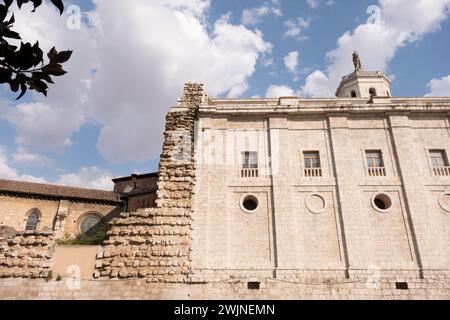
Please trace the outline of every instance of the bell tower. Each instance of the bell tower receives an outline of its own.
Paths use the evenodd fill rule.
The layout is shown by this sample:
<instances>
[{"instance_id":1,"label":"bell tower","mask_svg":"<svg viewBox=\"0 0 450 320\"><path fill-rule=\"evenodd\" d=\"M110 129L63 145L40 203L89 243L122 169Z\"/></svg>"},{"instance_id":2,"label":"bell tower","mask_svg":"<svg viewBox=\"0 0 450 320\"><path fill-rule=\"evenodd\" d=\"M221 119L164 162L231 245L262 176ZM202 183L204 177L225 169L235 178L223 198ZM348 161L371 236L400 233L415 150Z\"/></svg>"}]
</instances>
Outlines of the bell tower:
<instances>
[{"instance_id":1,"label":"bell tower","mask_svg":"<svg viewBox=\"0 0 450 320\"><path fill-rule=\"evenodd\" d=\"M336 92L336 97L341 98L365 98L380 97L387 98L391 97L390 85L390 81L385 74L379 71L367 71L363 70L361 61L358 52L353 52L353 61L355 68L355 72L343 77L341 82Z\"/></svg>"}]
</instances>

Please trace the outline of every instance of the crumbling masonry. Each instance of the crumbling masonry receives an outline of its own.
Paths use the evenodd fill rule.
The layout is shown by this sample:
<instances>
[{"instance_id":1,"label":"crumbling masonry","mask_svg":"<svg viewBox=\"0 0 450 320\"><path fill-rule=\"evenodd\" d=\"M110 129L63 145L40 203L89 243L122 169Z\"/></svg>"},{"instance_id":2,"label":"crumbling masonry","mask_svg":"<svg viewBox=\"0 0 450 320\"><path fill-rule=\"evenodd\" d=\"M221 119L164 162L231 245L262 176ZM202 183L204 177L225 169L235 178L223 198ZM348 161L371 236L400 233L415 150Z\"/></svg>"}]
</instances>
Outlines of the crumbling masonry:
<instances>
[{"instance_id":1,"label":"crumbling masonry","mask_svg":"<svg viewBox=\"0 0 450 320\"><path fill-rule=\"evenodd\" d=\"M193 190L195 183L194 145L192 139L194 135L194 124L197 108L205 98L202 85L196 84L186 84L183 97L179 102L178 108L168 113L166 121L165 139L159 167L159 172L157 208L144 209L131 213L123 213L120 218L113 221L103 252L98 256L96 277L123 278L131 278L135 277L146 278L148 282L188 282L191 274L191 231Z\"/></svg>"},{"instance_id":2,"label":"crumbling masonry","mask_svg":"<svg viewBox=\"0 0 450 320\"><path fill-rule=\"evenodd\" d=\"M51 261L54 242L54 235L52 232L26 231L28 232L18 233L13 237L8 239L4 238L0 238L0 278L48 278L51 274Z\"/></svg>"}]
</instances>

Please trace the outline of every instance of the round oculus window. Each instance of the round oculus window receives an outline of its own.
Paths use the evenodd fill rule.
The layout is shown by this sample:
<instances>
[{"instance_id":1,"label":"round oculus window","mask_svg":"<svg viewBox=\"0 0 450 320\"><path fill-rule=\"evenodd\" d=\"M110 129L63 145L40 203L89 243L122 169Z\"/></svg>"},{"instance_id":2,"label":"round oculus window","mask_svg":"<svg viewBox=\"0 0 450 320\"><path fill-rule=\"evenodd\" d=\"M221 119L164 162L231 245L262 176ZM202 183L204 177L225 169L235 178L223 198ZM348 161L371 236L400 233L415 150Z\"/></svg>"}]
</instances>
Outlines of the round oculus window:
<instances>
[{"instance_id":1,"label":"round oculus window","mask_svg":"<svg viewBox=\"0 0 450 320\"><path fill-rule=\"evenodd\" d=\"M384 194L379 194L375 196L374 196L372 200L372 204L374 208L378 211L382 212L386 212L388 210L392 207L392 201L390 197L388 195Z\"/></svg>"},{"instance_id":2,"label":"round oculus window","mask_svg":"<svg viewBox=\"0 0 450 320\"><path fill-rule=\"evenodd\" d=\"M450 192L445 192L441 194L440 194L438 198L439 205L440 205L442 209L448 213L450 213Z\"/></svg>"},{"instance_id":3,"label":"round oculus window","mask_svg":"<svg viewBox=\"0 0 450 320\"><path fill-rule=\"evenodd\" d=\"M326 202L323 196L319 194L311 194L307 196L305 200L305 204L308 210L312 213L318 214L324 212L326 208Z\"/></svg>"},{"instance_id":4,"label":"round oculus window","mask_svg":"<svg viewBox=\"0 0 450 320\"><path fill-rule=\"evenodd\" d=\"M244 211L248 213L252 213L253 212L258 208L259 204L258 200L255 196L247 195L249 196L245 196L242 200L241 206Z\"/></svg>"},{"instance_id":5,"label":"round oculus window","mask_svg":"<svg viewBox=\"0 0 450 320\"><path fill-rule=\"evenodd\" d=\"M80 231L84 234L88 235L92 235L94 233L103 225L101 217L97 215L93 214L87 214L82 220L80 224Z\"/></svg>"}]
</instances>

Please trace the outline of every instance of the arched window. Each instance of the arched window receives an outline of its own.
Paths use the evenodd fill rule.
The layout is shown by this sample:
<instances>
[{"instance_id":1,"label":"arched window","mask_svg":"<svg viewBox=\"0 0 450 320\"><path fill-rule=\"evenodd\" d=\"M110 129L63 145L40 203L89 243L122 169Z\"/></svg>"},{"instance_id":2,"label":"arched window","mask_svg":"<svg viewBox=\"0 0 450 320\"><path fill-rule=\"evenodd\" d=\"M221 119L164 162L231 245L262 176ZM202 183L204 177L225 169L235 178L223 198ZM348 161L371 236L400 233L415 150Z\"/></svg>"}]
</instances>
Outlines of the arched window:
<instances>
[{"instance_id":1,"label":"arched window","mask_svg":"<svg viewBox=\"0 0 450 320\"><path fill-rule=\"evenodd\" d=\"M357 96L356 91L351 91L351 97L356 98Z\"/></svg>"},{"instance_id":2,"label":"arched window","mask_svg":"<svg viewBox=\"0 0 450 320\"><path fill-rule=\"evenodd\" d=\"M376 97L377 95L376 89L374 88L370 88L369 91L370 96L372 97Z\"/></svg>"},{"instance_id":3,"label":"arched window","mask_svg":"<svg viewBox=\"0 0 450 320\"><path fill-rule=\"evenodd\" d=\"M102 216L96 213L88 213L81 217L79 224L79 228L81 233L88 235L94 234L99 228L103 226L103 220Z\"/></svg>"},{"instance_id":4,"label":"arched window","mask_svg":"<svg viewBox=\"0 0 450 320\"><path fill-rule=\"evenodd\" d=\"M26 226L26 231L33 231L37 230L37 228L39 221L39 215L36 210L33 210L28 216Z\"/></svg>"}]
</instances>

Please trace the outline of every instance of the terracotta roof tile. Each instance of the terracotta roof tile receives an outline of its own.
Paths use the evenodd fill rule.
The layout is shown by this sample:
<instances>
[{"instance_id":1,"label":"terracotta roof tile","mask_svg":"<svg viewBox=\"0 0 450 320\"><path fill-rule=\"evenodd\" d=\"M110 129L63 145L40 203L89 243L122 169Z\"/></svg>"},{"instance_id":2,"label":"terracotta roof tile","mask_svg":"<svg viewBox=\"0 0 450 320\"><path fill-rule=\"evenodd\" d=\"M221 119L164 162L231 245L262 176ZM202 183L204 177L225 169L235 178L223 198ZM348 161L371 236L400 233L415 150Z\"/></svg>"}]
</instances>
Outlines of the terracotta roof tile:
<instances>
[{"instance_id":1,"label":"terracotta roof tile","mask_svg":"<svg viewBox=\"0 0 450 320\"><path fill-rule=\"evenodd\" d=\"M72 199L96 201L115 202L119 202L118 195L112 191L108 191L89 189L70 187L55 185L6 180L0 179L0 192L16 193L19 194L41 196L45 196L68 199Z\"/></svg>"}]
</instances>

